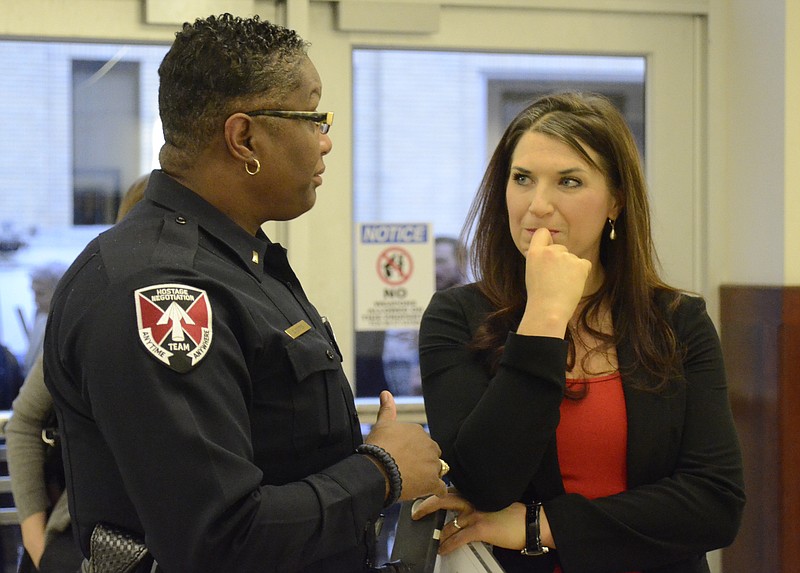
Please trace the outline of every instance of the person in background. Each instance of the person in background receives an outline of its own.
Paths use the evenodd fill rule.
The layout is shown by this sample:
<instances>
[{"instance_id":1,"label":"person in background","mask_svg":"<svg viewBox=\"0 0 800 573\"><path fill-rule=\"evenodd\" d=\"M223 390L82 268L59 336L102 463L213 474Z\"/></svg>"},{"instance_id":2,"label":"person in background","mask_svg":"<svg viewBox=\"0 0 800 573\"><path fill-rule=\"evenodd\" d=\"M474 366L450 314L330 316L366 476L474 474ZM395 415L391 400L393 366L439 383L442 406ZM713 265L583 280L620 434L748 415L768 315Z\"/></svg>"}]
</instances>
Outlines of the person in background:
<instances>
[{"instance_id":1,"label":"person in background","mask_svg":"<svg viewBox=\"0 0 800 573\"><path fill-rule=\"evenodd\" d=\"M13 401L19 391L24 379L22 369L17 358L9 348L0 343L0 409L6 410L10 408Z\"/></svg>"},{"instance_id":2,"label":"person in background","mask_svg":"<svg viewBox=\"0 0 800 573\"><path fill-rule=\"evenodd\" d=\"M463 285L466 281L466 255L463 244L457 239L453 237L440 236L435 238L435 258L436 290L443 290L455 286Z\"/></svg>"},{"instance_id":3,"label":"person in background","mask_svg":"<svg viewBox=\"0 0 800 573\"><path fill-rule=\"evenodd\" d=\"M382 353L383 373L388 389L396 395L405 396L421 395L422 390L418 348L420 332L416 329L389 329L384 332ZM456 238L440 236L435 238L435 270L436 290L441 290L464 284L466 274L464 269L465 261L463 245Z\"/></svg>"},{"instance_id":4,"label":"person in background","mask_svg":"<svg viewBox=\"0 0 800 573\"><path fill-rule=\"evenodd\" d=\"M70 520L63 480L63 468L58 444L48 444L44 442L43 430L47 431L48 440L56 438L52 399L45 386L41 353L28 375L13 405L13 413L6 426L6 440L9 472L13 497L20 524L24 552L17 573L57 573L78 571L83 557L76 546L70 527Z\"/></svg>"},{"instance_id":5,"label":"person in background","mask_svg":"<svg viewBox=\"0 0 800 573\"><path fill-rule=\"evenodd\" d=\"M290 221L313 208L332 143L329 133L334 113L318 110L323 83L307 52L309 46L295 32L259 19L222 14L184 24L159 67L159 110L166 141L160 152L161 169L152 172L143 198L121 222L92 241L68 270L55 295L45 341L45 382L53 397L63 447L71 518L87 566L96 572L103 558L132 546L133 572L360 572L370 570L374 524L384 507L403 499L446 492L440 450L419 424L397 422L394 398L384 391L376 423L365 440L331 326L309 301L283 247L268 240L261 227L266 221Z\"/></svg>"},{"instance_id":6,"label":"person in background","mask_svg":"<svg viewBox=\"0 0 800 573\"><path fill-rule=\"evenodd\" d=\"M418 344L418 329L394 328L385 330L383 334L383 344L381 358L384 378L386 382L386 386L395 396L412 396L421 394L421 378L419 365Z\"/></svg>"},{"instance_id":7,"label":"person in background","mask_svg":"<svg viewBox=\"0 0 800 573\"><path fill-rule=\"evenodd\" d=\"M720 342L702 298L686 294L664 283L657 273L645 180L634 138L617 109L602 96L567 93L544 97L527 106L508 126L491 159L465 226L464 236L474 229L471 251L476 283L435 293L421 322L420 352L424 399L432 436L440 443L456 492L421 503L416 518L443 507L458 514L442 530L440 552L444 555L473 540L489 542L506 572L708 573L705 552L731 544L737 533L745 501L740 448L729 405Z\"/></svg>"},{"instance_id":8,"label":"person in background","mask_svg":"<svg viewBox=\"0 0 800 573\"><path fill-rule=\"evenodd\" d=\"M52 297L57 284L66 269L66 265L59 261L56 261L37 266L31 272L31 289L34 295L35 313L33 324L28 333L28 347L23 362L23 370L26 376L42 350L46 324Z\"/></svg>"},{"instance_id":9,"label":"person in background","mask_svg":"<svg viewBox=\"0 0 800 573\"><path fill-rule=\"evenodd\" d=\"M122 198L120 204L117 215L116 222L118 222L142 199L149 180L150 173L145 173L137 178L130 186Z\"/></svg>"},{"instance_id":10,"label":"person in background","mask_svg":"<svg viewBox=\"0 0 800 573\"><path fill-rule=\"evenodd\" d=\"M12 415L5 427L8 464L12 492L21 530L24 551L17 573L60 573L77 571L83 559L71 532L67 495L64 489L64 473L53 408L53 400L45 385L41 352L33 365L12 405ZM141 199L149 177L149 173L137 178L124 195L117 214L117 223ZM44 442L46 436L51 443Z\"/></svg>"}]
</instances>

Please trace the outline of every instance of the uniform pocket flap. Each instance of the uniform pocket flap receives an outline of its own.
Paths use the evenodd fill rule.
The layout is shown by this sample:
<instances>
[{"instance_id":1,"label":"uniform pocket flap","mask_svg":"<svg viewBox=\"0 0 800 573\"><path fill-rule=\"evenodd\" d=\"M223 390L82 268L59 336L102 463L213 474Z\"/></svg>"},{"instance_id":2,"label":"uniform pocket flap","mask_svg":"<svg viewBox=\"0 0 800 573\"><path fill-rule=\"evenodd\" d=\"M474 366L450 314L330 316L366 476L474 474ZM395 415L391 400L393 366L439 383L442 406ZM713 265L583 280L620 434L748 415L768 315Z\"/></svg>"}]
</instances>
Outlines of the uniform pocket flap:
<instances>
[{"instance_id":1,"label":"uniform pocket flap","mask_svg":"<svg viewBox=\"0 0 800 573\"><path fill-rule=\"evenodd\" d=\"M315 372L338 370L341 360L328 341L317 331L313 329L291 341L286 347L289 358L298 381L303 381Z\"/></svg>"}]
</instances>

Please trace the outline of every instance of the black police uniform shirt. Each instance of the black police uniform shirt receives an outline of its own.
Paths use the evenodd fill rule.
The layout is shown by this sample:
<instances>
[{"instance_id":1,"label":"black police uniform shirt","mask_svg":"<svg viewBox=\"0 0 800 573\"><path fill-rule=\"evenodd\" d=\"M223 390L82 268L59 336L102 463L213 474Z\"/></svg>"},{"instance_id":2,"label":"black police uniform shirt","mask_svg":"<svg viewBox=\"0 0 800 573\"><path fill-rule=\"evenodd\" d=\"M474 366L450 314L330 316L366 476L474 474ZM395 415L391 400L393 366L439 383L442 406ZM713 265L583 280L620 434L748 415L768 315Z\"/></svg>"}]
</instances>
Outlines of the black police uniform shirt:
<instances>
[{"instance_id":1,"label":"black police uniform shirt","mask_svg":"<svg viewBox=\"0 0 800 573\"><path fill-rule=\"evenodd\" d=\"M341 358L319 315L307 299L280 245L246 232L203 199L162 172L153 171L144 198L124 220L90 243L65 275L54 298L45 351L46 377L62 427L71 514L85 555L95 523L105 522L141 535L165 572L360 571L364 568L367 524L379 514L386 494L384 477L370 460L353 452L362 439L351 390L341 367Z\"/></svg>"}]
</instances>

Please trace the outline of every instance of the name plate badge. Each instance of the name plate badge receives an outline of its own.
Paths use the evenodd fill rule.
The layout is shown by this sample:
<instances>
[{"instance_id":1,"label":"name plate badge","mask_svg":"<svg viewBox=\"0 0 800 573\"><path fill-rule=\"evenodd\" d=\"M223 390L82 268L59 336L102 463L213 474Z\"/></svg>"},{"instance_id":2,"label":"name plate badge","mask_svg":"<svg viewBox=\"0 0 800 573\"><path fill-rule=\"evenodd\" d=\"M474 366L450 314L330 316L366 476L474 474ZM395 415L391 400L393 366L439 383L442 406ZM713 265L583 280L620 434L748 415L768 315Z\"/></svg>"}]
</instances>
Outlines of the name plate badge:
<instances>
[{"instance_id":1,"label":"name plate badge","mask_svg":"<svg viewBox=\"0 0 800 573\"><path fill-rule=\"evenodd\" d=\"M308 323L303 320L301 320L285 330L286 334L290 336L293 340L297 338L311 329Z\"/></svg>"}]
</instances>

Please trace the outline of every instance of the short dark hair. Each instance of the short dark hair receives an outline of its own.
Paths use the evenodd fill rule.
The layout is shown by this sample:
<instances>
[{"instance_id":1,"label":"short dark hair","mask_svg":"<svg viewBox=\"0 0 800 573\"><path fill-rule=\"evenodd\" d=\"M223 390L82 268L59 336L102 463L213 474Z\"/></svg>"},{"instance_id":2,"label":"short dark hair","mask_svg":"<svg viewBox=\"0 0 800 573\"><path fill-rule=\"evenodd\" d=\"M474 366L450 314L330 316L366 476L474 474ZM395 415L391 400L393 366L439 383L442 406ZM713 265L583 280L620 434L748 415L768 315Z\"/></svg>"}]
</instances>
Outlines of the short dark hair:
<instances>
[{"instance_id":1,"label":"short dark hair","mask_svg":"<svg viewBox=\"0 0 800 573\"><path fill-rule=\"evenodd\" d=\"M162 153L175 154L185 158L202 149L230 114L240 110L236 107L258 96L276 99L296 88L299 82L298 66L307 53L308 44L295 31L261 20L256 16L246 19L225 14L184 23L159 68L159 109L166 143Z\"/></svg>"}]
</instances>

